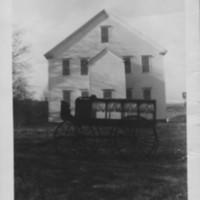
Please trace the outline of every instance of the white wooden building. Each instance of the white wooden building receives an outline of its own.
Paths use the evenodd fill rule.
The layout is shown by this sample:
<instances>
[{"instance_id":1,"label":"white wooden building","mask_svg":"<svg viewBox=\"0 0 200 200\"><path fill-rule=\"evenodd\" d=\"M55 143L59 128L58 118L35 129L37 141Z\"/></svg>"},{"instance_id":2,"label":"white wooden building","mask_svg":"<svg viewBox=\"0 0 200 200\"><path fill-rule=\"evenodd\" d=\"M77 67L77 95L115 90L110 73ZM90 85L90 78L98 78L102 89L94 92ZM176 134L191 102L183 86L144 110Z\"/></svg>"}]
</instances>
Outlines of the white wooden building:
<instances>
[{"instance_id":1,"label":"white wooden building","mask_svg":"<svg viewBox=\"0 0 200 200\"><path fill-rule=\"evenodd\" d=\"M157 102L157 119L166 119L166 105L165 82L165 76L164 71L163 58L167 51L163 48L137 31L109 13L103 10L82 26L68 37L45 54L49 67L49 121L58 121L60 118L60 101L64 100L70 103L72 112L74 111L75 99L80 96L88 96L94 94L100 98L121 98L144 99L155 99Z\"/></svg>"}]
</instances>

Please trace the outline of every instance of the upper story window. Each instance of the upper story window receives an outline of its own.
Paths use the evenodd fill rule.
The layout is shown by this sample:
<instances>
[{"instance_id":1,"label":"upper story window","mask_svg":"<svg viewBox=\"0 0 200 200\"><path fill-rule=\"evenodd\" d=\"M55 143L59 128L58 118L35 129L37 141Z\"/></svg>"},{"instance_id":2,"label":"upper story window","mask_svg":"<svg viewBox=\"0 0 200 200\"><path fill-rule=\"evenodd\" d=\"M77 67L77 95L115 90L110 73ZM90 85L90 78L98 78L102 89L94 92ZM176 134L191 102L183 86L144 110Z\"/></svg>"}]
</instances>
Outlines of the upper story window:
<instances>
[{"instance_id":1,"label":"upper story window","mask_svg":"<svg viewBox=\"0 0 200 200\"><path fill-rule=\"evenodd\" d=\"M63 101L65 101L69 103L70 105L71 99L71 90L63 90Z\"/></svg>"},{"instance_id":2,"label":"upper story window","mask_svg":"<svg viewBox=\"0 0 200 200\"><path fill-rule=\"evenodd\" d=\"M86 89L85 89L81 91L81 96L84 97L89 97L89 91Z\"/></svg>"},{"instance_id":3,"label":"upper story window","mask_svg":"<svg viewBox=\"0 0 200 200\"><path fill-rule=\"evenodd\" d=\"M127 88L126 91L126 98L128 99L132 99L132 88Z\"/></svg>"},{"instance_id":4,"label":"upper story window","mask_svg":"<svg viewBox=\"0 0 200 200\"><path fill-rule=\"evenodd\" d=\"M147 55L143 56L142 57L142 72L145 73L150 73L151 64L150 61L151 56Z\"/></svg>"},{"instance_id":5,"label":"upper story window","mask_svg":"<svg viewBox=\"0 0 200 200\"><path fill-rule=\"evenodd\" d=\"M106 89L104 90L103 91L103 98L107 99L111 99L113 95L112 96L113 90L111 89Z\"/></svg>"},{"instance_id":6,"label":"upper story window","mask_svg":"<svg viewBox=\"0 0 200 200\"><path fill-rule=\"evenodd\" d=\"M70 75L70 60L68 59L64 59L62 62L62 74L65 75Z\"/></svg>"},{"instance_id":7,"label":"upper story window","mask_svg":"<svg viewBox=\"0 0 200 200\"><path fill-rule=\"evenodd\" d=\"M101 42L104 43L108 43L109 41L109 26L102 26L101 29Z\"/></svg>"},{"instance_id":8,"label":"upper story window","mask_svg":"<svg viewBox=\"0 0 200 200\"><path fill-rule=\"evenodd\" d=\"M81 75L88 75L88 60L86 59L81 59Z\"/></svg>"},{"instance_id":9,"label":"upper story window","mask_svg":"<svg viewBox=\"0 0 200 200\"><path fill-rule=\"evenodd\" d=\"M146 100L151 100L151 88L143 88L143 99Z\"/></svg>"},{"instance_id":10,"label":"upper story window","mask_svg":"<svg viewBox=\"0 0 200 200\"><path fill-rule=\"evenodd\" d=\"M126 74L131 73L131 57L125 57L123 58L124 60L125 72Z\"/></svg>"}]
</instances>

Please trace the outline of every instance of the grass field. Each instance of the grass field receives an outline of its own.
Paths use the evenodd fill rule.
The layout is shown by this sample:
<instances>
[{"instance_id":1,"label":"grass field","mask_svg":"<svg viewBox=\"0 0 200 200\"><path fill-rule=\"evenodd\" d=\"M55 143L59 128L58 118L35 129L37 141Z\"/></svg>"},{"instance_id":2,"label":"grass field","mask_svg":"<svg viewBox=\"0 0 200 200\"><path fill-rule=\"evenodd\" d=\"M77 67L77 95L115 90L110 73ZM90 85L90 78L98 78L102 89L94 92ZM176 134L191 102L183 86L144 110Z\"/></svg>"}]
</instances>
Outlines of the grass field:
<instances>
[{"instance_id":1,"label":"grass field","mask_svg":"<svg viewBox=\"0 0 200 200\"><path fill-rule=\"evenodd\" d=\"M104 200L187 200L187 194L186 137L186 130L185 123L182 122L158 123L157 128L159 139L159 147L156 156L150 160L137 161L113 158L112 156L88 159L63 159L57 155L52 143L52 133L54 129L53 125L48 127L28 128L15 129L15 199L18 200Z\"/></svg>"}]
</instances>

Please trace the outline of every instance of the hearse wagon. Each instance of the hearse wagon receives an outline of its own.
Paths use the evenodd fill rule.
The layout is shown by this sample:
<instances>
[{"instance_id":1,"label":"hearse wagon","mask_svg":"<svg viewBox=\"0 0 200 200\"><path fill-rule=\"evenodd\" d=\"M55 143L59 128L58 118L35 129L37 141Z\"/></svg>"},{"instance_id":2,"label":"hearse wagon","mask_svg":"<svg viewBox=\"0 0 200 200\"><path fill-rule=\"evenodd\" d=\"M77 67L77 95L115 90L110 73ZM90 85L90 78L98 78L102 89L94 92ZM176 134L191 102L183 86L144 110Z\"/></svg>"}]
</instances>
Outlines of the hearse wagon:
<instances>
[{"instance_id":1,"label":"hearse wagon","mask_svg":"<svg viewBox=\"0 0 200 200\"><path fill-rule=\"evenodd\" d=\"M156 130L156 100L139 100L117 99L105 99L97 98L93 95L90 97L80 97L76 99L75 105L75 116L71 115L69 104L63 101L61 103L61 115L62 121L56 129L54 135L54 141L57 152L63 156L80 155L87 153L92 154L108 151L113 153L113 155L121 155L123 156L128 155L134 158L152 157L155 153L158 145L158 138Z\"/></svg>"}]
</instances>

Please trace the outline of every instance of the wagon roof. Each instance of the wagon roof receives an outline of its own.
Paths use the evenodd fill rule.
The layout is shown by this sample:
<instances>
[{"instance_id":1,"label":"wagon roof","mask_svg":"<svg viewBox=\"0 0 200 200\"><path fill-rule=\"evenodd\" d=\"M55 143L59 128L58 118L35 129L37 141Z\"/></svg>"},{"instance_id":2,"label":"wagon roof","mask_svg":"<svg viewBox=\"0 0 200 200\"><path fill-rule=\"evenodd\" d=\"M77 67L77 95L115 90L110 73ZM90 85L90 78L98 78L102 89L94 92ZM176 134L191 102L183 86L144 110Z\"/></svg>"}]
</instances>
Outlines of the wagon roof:
<instances>
[{"instance_id":1,"label":"wagon roof","mask_svg":"<svg viewBox=\"0 0 200 200\"><path fill-rule=\"evenodd\" d=\"M149 43L153 46L158 50L160 54L165 55L167 52L167 50L156 43L147 37L142 34L132 27L128 25L120 19L116 17L112 14L111 13L104 10L102 10L96 15L84 24L74 32L65 39L59 43L54 47L50 50L44 55L47 59L52 57L54 53L57 49L62 47L64 45L69 45L69 47L73 45L79 39L83 38L86 35L82 33L88 32L87 31L87 28L92 25L92 28L96 27L96 26L109 17L116 21L120 23L131 31L139 37L145 41Z\"/></svg>"}]
</instances>

